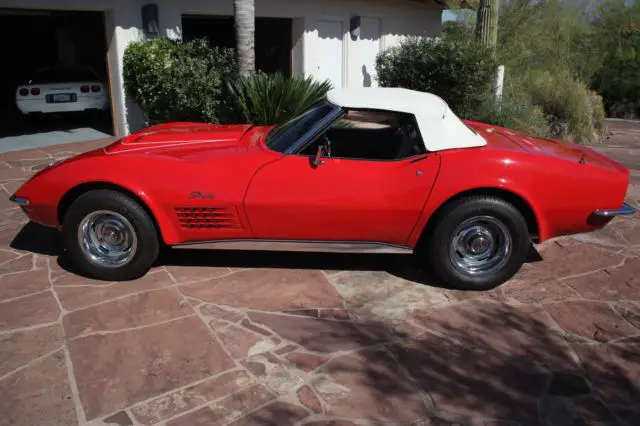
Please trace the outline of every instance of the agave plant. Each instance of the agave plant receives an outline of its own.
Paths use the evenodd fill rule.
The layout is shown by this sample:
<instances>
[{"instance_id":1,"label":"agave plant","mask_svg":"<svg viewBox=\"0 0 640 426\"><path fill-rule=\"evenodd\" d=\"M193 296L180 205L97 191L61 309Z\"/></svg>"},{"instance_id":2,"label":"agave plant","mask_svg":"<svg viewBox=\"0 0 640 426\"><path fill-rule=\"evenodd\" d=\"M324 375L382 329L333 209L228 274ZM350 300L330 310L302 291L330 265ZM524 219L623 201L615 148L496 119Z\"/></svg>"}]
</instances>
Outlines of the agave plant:
<instances>
[{"instance_id":1,"label":"agave plant","mask_svg":"<svg viewBox=\"0 0 640 426\"><path fill-rule=\"evenodd\" d=\"M310 107L325 98L327 92L333 88L329 81L319 82L310 77L302 79L291 79L280 74L270 75L260 72L228 83L230 113L233 118L251 124L264 126L281 124L304 112Z\"/></svg>"}]
</instances>

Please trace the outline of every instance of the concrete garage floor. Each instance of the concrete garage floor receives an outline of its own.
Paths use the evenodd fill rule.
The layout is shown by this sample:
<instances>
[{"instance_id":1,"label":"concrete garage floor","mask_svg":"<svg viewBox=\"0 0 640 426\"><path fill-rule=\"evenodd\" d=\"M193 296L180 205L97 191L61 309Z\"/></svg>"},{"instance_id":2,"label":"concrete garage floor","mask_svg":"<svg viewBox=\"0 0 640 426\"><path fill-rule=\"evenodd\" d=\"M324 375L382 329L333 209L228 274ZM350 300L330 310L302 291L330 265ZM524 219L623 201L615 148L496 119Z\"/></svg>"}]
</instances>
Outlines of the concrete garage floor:
<instances>
[{"instance_id":1,"label":"concrete garage floor","mask_svg":"<svg viewBox=\"0 0 640 426\"><path fill-rule=\"evenodd\" d=\"M8 115L8 123L2 123L0 133L0 153L13 152L23 150L53 146L70 143L99 139L109 137L112 131L110 112L92 116L83 116L85 115L31 119L17 114Z\"/></svg>"},{"instance_id":2,"label":"concrete garage floor","mask_svg":"<svg viewBox=\"0 0 640 426\"><path fill-rule=\"evenodd\" d=\"M435 281L416 272L403 258L305 254L227 253L178 253L164 257L152 273L134 282L108 283L89 280L68 272L54 234L25 223L23 215L6 200L19 183L45 162L105 144L106 140L5 154L0 157L0 181L6 193L0 206L0 425L226 425L465 425L637 425L640 418L640 217L618 218L601 232L547 242L515 278L494 291L478 293L452 291L435 286ZM628 201L640 207L640 123L613 122L611 142L600 149L633 169Z\"/></svg>"}]
</instances>

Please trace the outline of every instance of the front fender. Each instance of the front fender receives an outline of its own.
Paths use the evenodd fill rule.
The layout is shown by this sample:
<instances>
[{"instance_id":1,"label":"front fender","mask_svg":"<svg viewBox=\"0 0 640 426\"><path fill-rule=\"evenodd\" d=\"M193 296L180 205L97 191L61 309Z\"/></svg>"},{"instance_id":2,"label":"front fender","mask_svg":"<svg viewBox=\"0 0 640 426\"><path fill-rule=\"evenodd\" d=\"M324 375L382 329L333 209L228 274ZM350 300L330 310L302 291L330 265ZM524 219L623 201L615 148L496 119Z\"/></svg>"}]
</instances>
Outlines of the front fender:
<instances>
[{"instance_id":1,"label":"front fender","mask_svg":"<svg viewBox=\"0 0 640 426\"><path fill-rule=\"evenodd\" d=\"M97 179L80 183L65 193L64 196L77 190L86 188L86 190L101 188L118 190L125 193L143 204L151 213L156 223L163 242L168 245L173 245L180 241L180 237L177 229L172 219L162 207L138 184L121 181L117 179Z\"/></svg>"},{"instance_id":2,"label":"front fender","mask_svg":"<svg viewBox=\"0 0 640 426\"><path fill-rule=\"evenodd\" d=\"M151 191L155 192L163 186L163 178L151 170L158 170L157 160L149 159L119 159L118 170L114 170L113 165L106 156L83 156L83 157L59 164L39 172L17 190L15 195L29 200L30 204L26 211L32 221L51 227L60 227L58 209L64 197L74 192L82 193L84 189L112 187L132 195L144 204L152 214L158 226L162 240L169 245L179 242L179 235L176 226L163 207L161 201L149 195Z\"/></svg>"}]
</instances>

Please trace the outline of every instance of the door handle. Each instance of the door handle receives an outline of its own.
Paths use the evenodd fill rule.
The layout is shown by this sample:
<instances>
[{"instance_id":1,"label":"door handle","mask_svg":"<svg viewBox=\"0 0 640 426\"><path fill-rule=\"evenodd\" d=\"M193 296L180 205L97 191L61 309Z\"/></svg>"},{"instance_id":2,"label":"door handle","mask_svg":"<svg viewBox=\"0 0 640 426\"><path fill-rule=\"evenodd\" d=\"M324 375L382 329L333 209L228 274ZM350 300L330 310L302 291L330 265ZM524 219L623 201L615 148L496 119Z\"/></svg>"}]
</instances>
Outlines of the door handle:
<instances>
[{"instance_id":1,"label":"door handle","mask_svg":"<svg viewBox=\"0 0 640 426\"><path fill-rule=\"evenodd\" d=\"M423 154L423 155L418 157L411 161L411 164L414 164L424 160L430 157L429 156L428 154Z\"/></svg>"}]
</instances>

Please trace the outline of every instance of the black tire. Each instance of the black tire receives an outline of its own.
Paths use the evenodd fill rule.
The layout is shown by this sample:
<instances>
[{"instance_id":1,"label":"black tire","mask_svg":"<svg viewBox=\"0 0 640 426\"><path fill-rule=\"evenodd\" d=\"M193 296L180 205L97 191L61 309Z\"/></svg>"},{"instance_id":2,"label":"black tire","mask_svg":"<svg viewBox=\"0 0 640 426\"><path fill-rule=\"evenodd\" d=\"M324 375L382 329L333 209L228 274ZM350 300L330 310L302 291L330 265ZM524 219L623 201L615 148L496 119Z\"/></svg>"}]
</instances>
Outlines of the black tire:
<instances>
[{"instance_id":1,"label":"black tire","mask_svg":"<svg viewBox=\"0 0 640 426\"><path fill-rule=\"evenodd\" d=\"M86 193L77 198L69 207L63 221L62 232L63 239L71 263L81 271L92 278L110 281L124 281L136 279L146 274L158 256L160 247L157 229L151 217L141 205L129 197L119 192L111 190L94 190ZM135 232L136 247L126 264L112 266L105 266L96 261L92 261L80 241L78 234L82 221L91 214L102 210L114 213L125 219L130 227L126 228Z\"/></svg>"},{"instance_id":2,"label":"black tire","mask_svg":"<svg viewBox=\"0 0 640 426\"><path fill-rule=\"evenodd\" d=\"M426 256L419 261L427 263L439 278L449 287L462 290L488 290L496 287L508 280L518 272L528 255L531 243L528 227L524 218L516 207L503 199L491 196L469 196L455 201L445 206L436 216L428 234L423 242L423 250L418 251L419 257ZM457 228L468 221L481 221L476 223L489 223L489 229L500 229L506 232L511 241L509 254L504 256L493 267L497 269L474 274L467 271L464 266L459 266L456 261L463 258L461 252L457 250L452 254L454 240L458 234ZM498 235L504 235L498 231Z\"/></svg>"}]
</instances>

